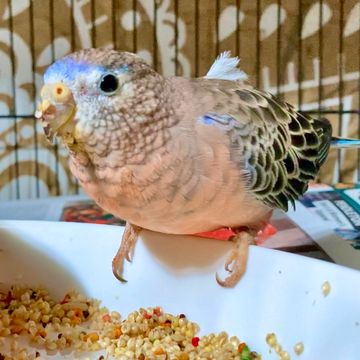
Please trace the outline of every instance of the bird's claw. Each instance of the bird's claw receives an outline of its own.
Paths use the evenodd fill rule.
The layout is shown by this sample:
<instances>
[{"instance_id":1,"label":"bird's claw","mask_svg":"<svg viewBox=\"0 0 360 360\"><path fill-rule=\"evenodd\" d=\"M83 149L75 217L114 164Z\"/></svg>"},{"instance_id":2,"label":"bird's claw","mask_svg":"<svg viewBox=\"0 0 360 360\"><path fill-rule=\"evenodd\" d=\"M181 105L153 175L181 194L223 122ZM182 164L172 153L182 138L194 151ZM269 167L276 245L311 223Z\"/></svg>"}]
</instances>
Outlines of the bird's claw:
<instances>
[{"instance_id":1,"label":"bird's claw","mask_svg":"<svg viewBox=\"0 0 360 360\"><path fill-rule=\"evenodd\" d=\"M113 260L112 265L112 270L113 274L117 280L118 280L123 283L126 283L127 281L122 275L122 264L119 262L117 257L116 256Z\"/></svg>"},{"instance_id":2,"label":"bird's claw","mask_svg":"<svg viewBox=\"0 0 360 360\"><path fill-rule=\"evenodd\" d=\"M116 279L123 283L127 283L128 281L123 277L119 274L118 273L118 272L113 269L113 273Z\"/></svg>"},{"instance_id":3,"label":"bird's claw","mask_svg":"<svg viewBox=\"0 0 360 360\"><path fill-rule=\"evenodd\" d=\"M122 275L123 270L124 266L124 260L129 261L127 262L132 263L133 257L132 255L136 240L140 230L138 227L130 224L127 224L124 232L122 242L118 251L113 260L112 265L112 271L115 277L122 283L126 283L127 281Z\"/></svg>"},{"instance_id":4,"label":"bird's claw","mask_svg":"<svg viewBox=\"0 0 360 360\"><path fill-rule=\"evenodd\" d=\"M114 258L112 264L112 271L116 279L123 283L125 283L128 281L122 276L123 266L123 262L121 261L122 257L121 254L118 253ZM127 251L123 258L127 260L130 264L132 262L132 258L131 260L130 255Z\"/></svg>"},{"instance_id":5,"label":"bird's claw","mask_svg":"<svg viewBox=\"0 0 360 360\"><path fill-rule=\"evenodd\" d=\"M233 271L234 263L236 259L236 254L234 253L232 253L230 257L226 260L224 267L227 272L232 273Z\"/></svg>"},{"instance_id":6,"label":"bird's claw","mask_svg":"<svg viewBox=\"0 0 360 360\"><path fill-rule=\"evenodd\" d=\"M250 233L245 231L238 234L234 239L235 243L235 247L230 255L227 259L224 265L225 270L230 274L222 280L217 272L216 275L216 280L218 284L222 286L227 288L234 287L239 281L245 272L246 271L246 267L248 255L248 250L249 244L253 244L253 235Z\"/></svg>"},{"instance_id":7,"label":"bird's claw","mask_svg":"<svg viewBox=\"0 0 360 360\"><path fill-rule=\"evenodd\" d=\"M215 274L215 275L217 283L221 286L227 288L231 288L235 286L243 275L242 273L232 273L224 279L221 279L218 273Z\"/></svg>"},{"instance_id":8,"label":"bird's claw","mask_svg":"<svg viewBox=\"0 0 360 360\"><path fill-rule=\"evenodd\" d=\"M132 259L130 255L130 253L128 253L125 255L125 259L130 263L132 263Z\"/></svg>"},{"instance_id":9,"label":"bird's claw","mask_svg":"<svg viewBox=\"0 0 360 360\"><path fill-rule=\"evenodd\" d=\"M247 258L242 256L244 254L238 254L236 250L227 260L224 267L229 274L225 279L221 279L218 273L216 273L216 280L218 284L222 286L227 288L234 287L242 277L245 271L246 266Z\"/></svg>"}]
</instances>

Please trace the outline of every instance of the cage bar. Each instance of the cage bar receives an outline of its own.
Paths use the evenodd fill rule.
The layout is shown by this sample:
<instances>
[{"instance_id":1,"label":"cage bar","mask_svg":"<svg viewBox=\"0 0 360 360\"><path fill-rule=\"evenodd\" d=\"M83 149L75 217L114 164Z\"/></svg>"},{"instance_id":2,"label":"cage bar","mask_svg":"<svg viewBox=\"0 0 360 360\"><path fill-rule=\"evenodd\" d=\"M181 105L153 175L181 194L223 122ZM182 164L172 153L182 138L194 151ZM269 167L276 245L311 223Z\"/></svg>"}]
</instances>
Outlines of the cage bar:
<instances>
[{"instance_id":1,"label":"cage bar","mask_svg":"<svg viewBox=\"0 0 360 360\"><path fill-rule=\"evenodd\" d=\"M13 27L12 4L12 0L8 0L9 16L9 21L10 43L10 51L11 65L12 79L11 83L12 89L12 101L10 113L15 116L16 112L16 95L15 72L15 59L14 46ZM16 180L15 178L16 188L16 198L19 199L20 197L20 191L19 174L20 176L19 167L18 140L17 118L15 117L13 118L14 128L14 133L15 143L14 147L15 165L15 174Z\"/></svg>"},{"instance_id":2,"label":"cage bar","mask_svg":"<svg viewBox=\"0 0 360 360\"><path fill-rule=\"evenodd\" d=\"M56 58L55 53L55 47L54 43L55 37L55 33L54 12L54 0L49 1L49 21L50 30L51 52L51 61L54 62ZM55 172L56 176L55 183L56 195L60 195L59 171L59 148L58 143L59 142L55 141L54 149L55 155Z\"/></svg>"},{"instance_id":3,"label":"cage bar","mask_svg":"<svg viewBox=\"0 0 360 360\"><path fill-rule=\"evenodd\" d=\"M276 37L277 35L276 56L276 94L279 98L280 96L280 89L282 77L281 74L281 30L282 26L281 21L281 10L282 0L277 0L277 32Z\"/></svg>"},{"instance_id":4,"label":"cage bar","mask_svg":"<svg viewBox=\"0 0 360 360\"><path fill-rule=\"evenodd\" d=\"M199 75L199 1L201 0L195 0L195 11L194 15L195 31L194 33L195 39L194 43L195 47L194 51L195 53L195 77L198 77Z\"/></svg>"},{"instance_id":5,"label":"cage bar","mask_svg":"<svg viewBox=\"0 0 360 360\"><path fill-rule=\"evenodd\" d=\"M220 52L219 34L220 28L219 30L219 25L220 7L220 0L215 0L215 41L216 43L215 48L216 56L218 56Z\"/></svg>"},{"instance_id":6,"label":"cage bar","mask_svg":"<svg viewBox=\"0 0 360 360\"><path fill-rule=\"evenodd\" d=\"M303 44L302 40L303 18L303 7L302 0L298 0L298 35L297 33L298 39L298 47L297 52L298 56L297 73L297 83L298 81L297 97L298 105L297 103L298 108L301 112L302 109L303 97L302 83L303 79Z\"/></svg>"},{"instance_id":7,"label":"cage bar","mask_svg":"<svg viewBox=\"0 0 360 360\"><path fill-rule=\"evenodd\" d=\"M339 75L339 105L338 103L339 111L338 115L339 123L339 136L342 136L343 118L344 111L343 108L344 85L343 80L343 66L344 68L343 59L343 48L344 50L343 42L343 38L344 16L344 0L340 0L339 29L339 57L338 55L339 69L338 71ZM338 150L338 173L337 177L340 182L342 181L342 174L341 170L342 166L342 154L343 150Z\"/></svg>"},{"instance_id":8,"label":"cage bar","mask_svg":"<svg viewBox=\"0 0 360 360\"><path fill-rule=\"evenodd\" d=\"M235 42L236 42L235 47L236 54L239 58L240 56L240 38L241 24L239 20L240 18L241 7L241 3L240 0L236 0L236 15L235 13L236 19L236 23Z\"/></svg>"},{"instance_id":9,"label":"cage bar","mask_svg":"<svg viewBox=\"0 0 360 360\"><path fill-rule=\"evenodd\" d=\"M256 74L256 87L260 87L260 80L261 82L260 73L261 73L260 66L261 66L260 61L260 28L261 8L261 0L256 0L256 70L255 68Z\"/></svg>"},{"instance_id":10,"label":"cage bar","mask_svg":"<svg viewBox=\"0 0 360 360\"><path fill-rule=\"evenodd\" d=\"M133 40L132 50L135 54L137 51L137 29L136 24L137 18L136 20L137 6L137 0L133 0L132 2L133 16L133 36L132 40Z\"/></svg>"},{"instance_id":11,"label":"cage bar","mask_svg":"<svg viewBox=\"0 0 360 360\"><path fill-rule=\"evenodd\" d=\"M179 66L178 59L178 54L179 50L178 45L179 47L178 40L178 33L179 29L178 28L179 24L178 23L179 11L179 7L178 0L174 0L174 4L175 22L175 46L175 54L174 61L175 71L174 69L175 76L178 76L179 75L178 70L178 64Z\"/></svg>"},{"instance_id":12,"label":"cage bar","mask_svg":"<svg viewBox=\"0 0 360 360\"><path fill-rule=\"evenodd\" d=\"M323 20L323 0L319 0L319 24L318 41L319 63L319 71L318 92L318 117L321 118L322 116L322 101L323 97L322 88L323 66L323 26L322 28Z\"/></svg>"},{"instance_id":13,"label":"cage bar","mask_svg":"<svg viewBox=\"0 0 360 360\"><path fill-rule=\"evenodd\" d=\"M153 0L153 5L154 9L153 16L153 66L156 71L158 68L158 50L157 31L157 25L158 27L157 20L157 0Z\"/></svg>"},{"instance_id":14,"label":"cage bar","mask_svg":"<svg viewBox=\"0 0 360 360\"><path fill-rule=\"evenodd\" d=\"M31 59L32 65L31 63L32 73L32 86L33 108L34 113L36 109L36 100L35 102L36 94L36 79L35 74L36 70L35 61L35 52L34 21L34 16L33 3L34 2L30 1L29 8L29 15L30 19L29 23L30 45ZM38 151L38 142L37 123L35 119L33 119L34 142L35 162L35 166L36 187L35 189L37 199L40 197L39 160Z\"/></svg>"}]
</instances>

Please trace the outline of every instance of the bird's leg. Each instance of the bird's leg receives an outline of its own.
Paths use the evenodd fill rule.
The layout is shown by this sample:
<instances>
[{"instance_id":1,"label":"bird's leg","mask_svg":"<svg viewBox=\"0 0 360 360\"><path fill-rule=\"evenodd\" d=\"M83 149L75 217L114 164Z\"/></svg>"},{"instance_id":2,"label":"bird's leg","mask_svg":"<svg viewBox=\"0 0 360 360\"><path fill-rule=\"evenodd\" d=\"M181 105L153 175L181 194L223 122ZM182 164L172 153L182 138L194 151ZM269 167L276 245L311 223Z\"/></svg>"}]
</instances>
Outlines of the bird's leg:
<instances>
[{"instance_id":1,"label":"bird's leg","mask_svg":"<svg viewBox=\"0 0 360 360\"><path fill-rule=\"evenodd\" d=\"M245 272L247 263L249 247L250 244L254 244L255 242L256 231L253 231L249 229L242 229L233 237L232 241L234 241L235 245L230 255L227 259L224 266L226 271L230 274L223 280L219 278L218 274L216 274L216 279L219 284L224 287L234 287L239 281Z\"/></svg>"},{"instance_id":2,"label":"bird's leg","mask_svg":"<svg viewBox=\"0 0 360 360\"><path fill-rule=\"evenodd\" d=\"M124 263L125 259L130 262L132 261L131 257L139 234L141 230L141 228L135 225L133 225L127 222L122 238L121 244L112 262L112 270L115 277L122 282L127 282L122 275Z\"/></svg>"}]
</instances>

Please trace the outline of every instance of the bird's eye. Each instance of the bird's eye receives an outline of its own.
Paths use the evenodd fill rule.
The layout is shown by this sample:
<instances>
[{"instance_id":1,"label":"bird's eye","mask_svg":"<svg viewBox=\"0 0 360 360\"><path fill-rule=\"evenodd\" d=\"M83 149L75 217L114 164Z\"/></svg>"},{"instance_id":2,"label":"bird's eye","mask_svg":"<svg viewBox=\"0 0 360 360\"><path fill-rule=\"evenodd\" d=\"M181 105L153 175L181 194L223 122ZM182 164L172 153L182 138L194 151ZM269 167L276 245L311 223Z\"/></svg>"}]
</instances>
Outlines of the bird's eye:
<instances>
[{"instance_id":1,"label":"bird's eye","mask_svg":"<svg viewBox=\"0 0 360 360\"><path fill-rule=\"evenodd\" d=\"M114 74L110 73L106 73L101 77L100 84L99 86L102 92L107 95L113 94L118 88L119 84L117 77Z\"/></svg>"}]
</instances>

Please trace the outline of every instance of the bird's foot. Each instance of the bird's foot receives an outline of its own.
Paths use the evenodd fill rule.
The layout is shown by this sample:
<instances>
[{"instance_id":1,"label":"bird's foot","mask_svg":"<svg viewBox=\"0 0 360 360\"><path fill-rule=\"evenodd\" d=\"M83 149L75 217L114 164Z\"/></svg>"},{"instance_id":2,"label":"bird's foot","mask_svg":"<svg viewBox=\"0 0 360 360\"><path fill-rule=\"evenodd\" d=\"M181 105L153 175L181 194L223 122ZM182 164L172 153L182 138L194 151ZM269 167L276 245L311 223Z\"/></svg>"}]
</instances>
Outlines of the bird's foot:
<instances>
[{"instance_id":1,"label":"bird's foot","mask_svg":"<svg viewBox=\"0 0 360 360\"><path fill-rule=\"evenodd\" d=\"M226 278L222 280L216 272L216 280L221 286L226 287L234 287L239 281L245 272L248 258L249 245L255 243L255 233L249 230L243 230L235 236L232 241L235 241L235 246L230 255L227 259L224 266L225 270L230 274Z\"/></svg>"},{"instance_id":2,"label":"bird's foot","mask_svg":"<svg viewBox=\"0 0 360 360\"><path fill-rule=\"evenodd\" d=\"M127 282L122 275L123 271L124 263L125 258L128 262L132 262L132 256L136 241L141 230L138 226L127 223L124 232L122 239L121 244L112 262L112 270L114 275L119 281L123 282Z\"/></svg>"}]
</instances>

